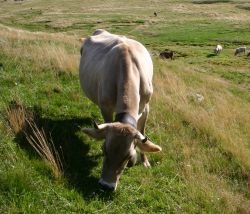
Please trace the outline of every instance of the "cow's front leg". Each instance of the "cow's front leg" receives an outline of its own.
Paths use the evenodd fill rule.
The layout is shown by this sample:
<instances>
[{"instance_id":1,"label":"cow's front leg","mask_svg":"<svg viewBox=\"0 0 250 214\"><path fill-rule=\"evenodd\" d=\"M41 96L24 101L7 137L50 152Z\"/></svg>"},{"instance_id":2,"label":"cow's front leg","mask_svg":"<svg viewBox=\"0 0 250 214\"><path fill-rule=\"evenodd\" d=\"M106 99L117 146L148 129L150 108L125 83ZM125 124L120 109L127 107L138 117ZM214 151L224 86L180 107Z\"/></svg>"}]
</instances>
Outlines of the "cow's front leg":
<instances>
[{"instance_id":1,"label":"cow's front leg","mask_svg":"<svg viewBox=\"0 0 250 214\"><path fill-rule=\"evenodd\" d=\"M149 111L149 105L147 104L141 116L138 121L137 127L140 132L144 135L145 133L145 127ZM140 151L141 162L142 162L145 167L149 167L151 166L145 153L144 153Z\"/></svg>"}]
</instances>

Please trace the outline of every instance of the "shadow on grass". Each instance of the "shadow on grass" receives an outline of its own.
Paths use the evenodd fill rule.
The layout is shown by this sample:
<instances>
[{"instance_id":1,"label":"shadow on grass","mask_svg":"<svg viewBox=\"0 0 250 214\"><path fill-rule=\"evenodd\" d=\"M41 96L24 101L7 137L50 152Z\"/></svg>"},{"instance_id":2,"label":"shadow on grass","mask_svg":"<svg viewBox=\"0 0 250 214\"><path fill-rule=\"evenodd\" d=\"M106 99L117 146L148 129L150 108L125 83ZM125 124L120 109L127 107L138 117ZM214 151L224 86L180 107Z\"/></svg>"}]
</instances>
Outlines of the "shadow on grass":
<instances>
[{"instance_id":1,"label":"shadow on grass","mask_svg":"<svg viewBox=\"0 0 250 214\"><path fill-rule=\"evenodd\" d=\"M250 10L250 6L246 6L239 5L235 6L240 9L246 10Z\"/></svg>"},{"instance_id":2,"label":"shadow on grass","mask_svg":"<svg viewBox=\"0 0 250 214\"><path fill-rule=\"evenodd\" d=\"M195 4L208 4L223 3L227 3L232 1L230 0L197 0L192 2Z\"/></svg>"},{"instance_id":3,"label":"shadow on grass","mask_svg":"<svg viewBox=\"0 0 250 214\"><path fill-rule=\"evenodd\" d=\"M212 53L208 54L207 53L207 58L209 58L217 56L216 54Z\"/></svg>"},{"instance_id":4,"label":"shadow on grass","mask_svg":"<svg viewBox=\"0 0 250 214\"><path fill-rule=\"evenodd\" d=\"M92 122L91 118L47 118L43 116L42 112L39 108L35 107L31 110L27 110L33 113L34 120L39 129L43 129L45 133L47 140L52 139L53 143L61 158L63 166L64 175L69 185L75 189L81 194L83 198L88 199L95 195L97 195L101 198L105 200L111 200L113 194L109 192L105 192L99 188L98 182L98 178L91 175L92 169L97 166L99 159L101 159L102 154L96 155L89 154L90 147L80 129L85 126L91 126ZM29 133L31 132L27 126L16 135L16 140L23 150L24 148L30 156L37 156L37 155L28 143L25 136L24 132Z\"/></svg>"}]
</instances>

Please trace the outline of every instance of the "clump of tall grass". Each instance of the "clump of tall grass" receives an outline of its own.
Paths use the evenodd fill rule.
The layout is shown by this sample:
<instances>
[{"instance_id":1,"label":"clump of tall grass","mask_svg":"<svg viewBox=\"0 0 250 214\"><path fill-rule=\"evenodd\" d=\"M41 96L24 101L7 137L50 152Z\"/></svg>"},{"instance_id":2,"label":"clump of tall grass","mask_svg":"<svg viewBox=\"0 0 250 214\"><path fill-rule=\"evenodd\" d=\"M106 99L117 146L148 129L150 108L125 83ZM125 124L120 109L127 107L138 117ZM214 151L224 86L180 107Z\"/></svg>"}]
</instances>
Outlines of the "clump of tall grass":
<instances>
[{"instance_id":1,"label":"clump of tall grass","mask_svg":"<svg viewBox=\"0 0 250 214\"><path fill-rule=\"evenodd\" d=\"M5 113L6 111L6 117L12 130L13 130L14 134L17 134L24 130L25 128L26 123L27 119L31 117L30 113L29 113L25 110L24 106L15 102L11 104L11 105L7 107Z\"/></svg>"},{"instance_id":2,"label":"clump of tall grass","mask_svg":"<svg viewBox=\"0 0 250 214\"><path fill-rule=\"evenodd\" d=\"M59 155L57 151L51 138L48 141L46 135L43 129L39 129L36 124L32 121L27 121L28 125L31 130L31 134L29 134L25 133L26 137L26 138L29 143L36 151L39 155L48 165L52 171L55 177L58 178L62 176L63 172L63 166Z\"/></svg>"},{"instance_id":3,"label":"clump of tall grass","mask_svg":"<svg viewBox=\"0 0 250 214\"><path fill-rule=\"evenodd\" d=\"M43 160L44 160L51 170L56 179L63 175L63 167L61 159L57 150L55 147L53 142L51 138L48 140L46 135L43 129L38 127L34 121L32 113L26 110L26 109L23 105L14 103L10 106L6 108L6 117L8 121L11 128L15 134L23 133L27 141Z\"/></svg>"}]
</instances>

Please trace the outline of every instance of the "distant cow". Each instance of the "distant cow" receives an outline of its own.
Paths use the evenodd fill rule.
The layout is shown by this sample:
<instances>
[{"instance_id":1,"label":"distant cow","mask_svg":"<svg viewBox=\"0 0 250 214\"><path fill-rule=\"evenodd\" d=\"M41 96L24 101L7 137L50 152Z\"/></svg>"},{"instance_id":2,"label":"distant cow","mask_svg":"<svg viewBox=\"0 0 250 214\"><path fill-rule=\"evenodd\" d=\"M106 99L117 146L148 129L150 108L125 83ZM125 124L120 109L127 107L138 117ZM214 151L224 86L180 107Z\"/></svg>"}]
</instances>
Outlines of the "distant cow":
<instances>
[{"instance_id":1,"label":"distant cow","mask_svg":"<svg viewBox=\"0 0 250 214\"><path fill-rule=\"evenodd\" d=\"M83 131L90 136L99 139L105 139L103 147L104 158L102 172L99 182L104 188L111 190L115 190L122 172L127 164L132 165L136 162L136 147L140 148L142 163L147 167L151 166L143 152L156 152L161 151L161 147L154 144L144 135L146 122L149 111L149 103L153 90L152 84L153 70L153 65L150 55L144 46L136 41L125 37L112 34L104 30L99 29L95 31L93 35L83 41L79 72L81 86L87 97L100 107L105 123L100 125L95 124L94 128L84 128ZM112 119L115 112L115 120Z\"/></svg>"},{"instance_id":2,"label":"distant cow","mask_svg":"<svg viewBox=\"0 0 250 214\"><path fill-rule=\"evenodd\" d=\"M246 47L240 47L235 49L235 55L234 53L235 56L241 53L244 53L244 55L246 51Z\"/></svg>"},{"instance_id":3,"label":"distant cow","mask_svg":"<svg viewBox=\"0 0 250 214\"><path fill-rule=\"evenodd\" d=\"M220 53L222 50L223 49L221 45L217 45L214 49L215 50L213 50L216 55L220 54Z\"/></svg>"},{"instance_id":4,"label":"distant cow","mask_svg":"<svg viewBox=\"0 0 250 214\"><path fill-rule=\"evenodd\" d=\"M174 52L172 51L165 51L161 52L159 56L161 57L159 58L165 59L169 59L169 58L173 60L174 54Z\"/></svg>"}]
</instances>

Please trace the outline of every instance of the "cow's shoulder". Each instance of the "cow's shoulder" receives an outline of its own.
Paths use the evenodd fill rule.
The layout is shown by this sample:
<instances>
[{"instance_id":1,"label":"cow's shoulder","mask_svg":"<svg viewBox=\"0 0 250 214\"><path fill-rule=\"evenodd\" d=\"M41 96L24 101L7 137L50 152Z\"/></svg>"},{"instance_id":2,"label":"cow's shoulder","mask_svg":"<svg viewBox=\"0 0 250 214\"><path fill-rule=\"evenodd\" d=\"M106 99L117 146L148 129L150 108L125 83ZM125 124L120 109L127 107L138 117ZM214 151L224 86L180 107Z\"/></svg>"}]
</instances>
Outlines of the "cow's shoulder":
<instances>
[{"instance_id":1,"label":"cow's shoulder","mask_svg":"<svg viewBox=\"0 0 250 214\"><path fill-rule=\"evenodd\" d=\"M127 48L132 51L141 50L145 48L138 42L125 36L118 35L110 33L108 31L101 29L97 29L91 36L86 39L84 45L86 47L94 48L105 48L106 52L107 51L114 48L123 49L127 49Z\"/></svg>"},{"instance_id":2,"label":"cow's shoulder","mask_svg":"<svg viewBox=\"0 0 250 214\"><path fill-rule=\"evenodd\" d=\"M121 44L126 43L127 38L125 36L121 36L113 34L101 29L99 29L95 31L92 36L88 37L85 41L84 46L85 49L87 49L92 52L100 51L106 53L117 46L118 46Z\"/></svg>"},{"instance_id":3,"label":"cow's shoulder","mask_svg":"<svg viewBox=\"0 0 250 214\"><path fill-rule=\"evenodd\" d=\"M92 35L94 36L106 33L108 33L106 30L102 29L96 29Z\"/></svg>"}]
</instances>

